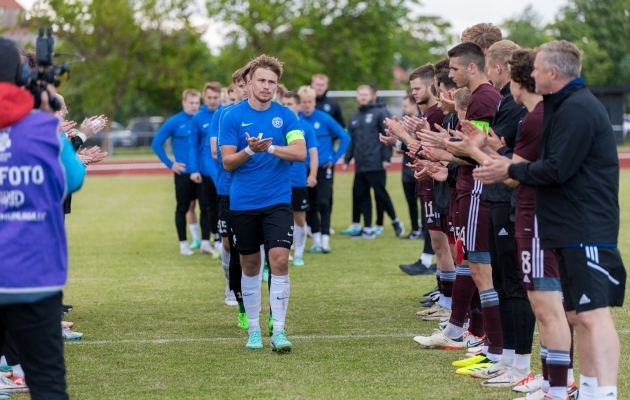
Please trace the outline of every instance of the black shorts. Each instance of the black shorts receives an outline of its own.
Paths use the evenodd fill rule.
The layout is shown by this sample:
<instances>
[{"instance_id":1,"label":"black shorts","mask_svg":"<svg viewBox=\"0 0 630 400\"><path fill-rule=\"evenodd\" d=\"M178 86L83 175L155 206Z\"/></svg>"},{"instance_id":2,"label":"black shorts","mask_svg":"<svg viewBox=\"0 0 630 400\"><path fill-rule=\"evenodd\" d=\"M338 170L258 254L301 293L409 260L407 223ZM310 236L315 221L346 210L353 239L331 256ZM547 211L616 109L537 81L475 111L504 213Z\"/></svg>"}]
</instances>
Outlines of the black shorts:
<instances>
[{"instance_id":1,"label":"black shorts","mask_svg":"<svg viewBox=\"0 0 630 400\"><path fill-rule=\"evenodd\" d=\"M309 195L307 187L292 187L292 194L291 201L292 207L294 212L304 212L308 211L310 207L309 202Z\"/></svg>"},{"instance_id":2,"label":"black shorts","mask_svg":"<svg viewBox=\"0 0 630 400\"><path fill-rule=\"evenodd\" d=\"M567 311L574 311L578 313L608 307L622 307L625 293L626 272L618 248L609 248L590 246L585 247L556 249L558 259L565 309Z\"/></svg>"},{"instance_id":3,"label":"black shorts","mask_svg":"<svg viewBox=\"0 0 630 400\"><path fill-rule=\"evenodd\" d=\"M218 203L218 230L219 234L223 237L228 237L228 225L229 213L230 201L229 196L225 195L217 195Z\"/></svg>"},{"instance_id":4,"label":"black shorts","mask_svg":"<svg viewBox=\"0 0 630 400\"><path fill-rule=\"evenodd\" d=\"M249 255L254 254L260 251L260 245L265 245L266 249L281 247L282 248L290 249L293 242L293 211L290 204L277 204L265 208L253 210L240 211L230 210L229 217L229 223L230 231L233 236L234 243L236 248L241 255Z\"/></svg>"}]
</instances>

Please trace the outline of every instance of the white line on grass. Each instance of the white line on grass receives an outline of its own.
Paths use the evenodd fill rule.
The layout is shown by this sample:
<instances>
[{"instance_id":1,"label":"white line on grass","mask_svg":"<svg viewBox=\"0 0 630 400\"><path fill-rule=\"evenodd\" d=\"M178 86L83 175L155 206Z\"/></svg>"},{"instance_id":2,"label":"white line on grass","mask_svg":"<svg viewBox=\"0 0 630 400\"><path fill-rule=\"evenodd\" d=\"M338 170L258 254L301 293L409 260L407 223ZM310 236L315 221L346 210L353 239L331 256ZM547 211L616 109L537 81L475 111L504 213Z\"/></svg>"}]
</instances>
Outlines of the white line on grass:
<instances>
[{"instance_id":1,"label":"white line on grass","mask_svg":"<svg viewBox=\"0 0 630 400\"><path fill-rule=\"evenodd\" d=\"M236 337L196 338L183 338L161 339L148 339L126 340L98 340L88 341L84 340L70 341L65 342L69 345L107 345L130 344L152 344L156 345L163 344L183 343L208 342L243 341L244 337ZM308 336L292 335L291 338L301 340L331 340L354 339L394 338L411 338L416 335L407 333L405 334L385 334L363 335L314 335Z\"/></svg>"}]
</instances>

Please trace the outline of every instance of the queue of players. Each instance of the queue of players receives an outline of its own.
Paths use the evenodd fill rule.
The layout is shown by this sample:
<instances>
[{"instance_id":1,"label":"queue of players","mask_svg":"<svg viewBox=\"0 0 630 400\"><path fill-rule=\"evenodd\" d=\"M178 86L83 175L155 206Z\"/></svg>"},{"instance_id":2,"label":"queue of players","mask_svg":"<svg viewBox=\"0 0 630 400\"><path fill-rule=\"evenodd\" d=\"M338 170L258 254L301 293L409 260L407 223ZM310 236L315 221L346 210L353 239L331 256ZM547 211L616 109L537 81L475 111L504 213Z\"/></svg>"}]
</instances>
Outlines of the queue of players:
<instances>
[{"instance_id":1,"label":"queue of players","mask_svg":"<svg viewBox=\"0 0 630 400\"><path fill-rule=\"evenodd\" d=\"M177 203L176 222L182 255L191 254L185 236L185 215L195 195L207 215L215 211L226 283L226 303L239 305L238 327L250 331L246 349L263 349L259 316L261 309L261 270L266 263L269 269L270 318L267 322L273 351L288 352L292 348L284 329L290 290L289 251L294 244L293 266L303 266L308 224L314 242L309 252L329 253L334 165L344 156L345 165L354 158L357 171L353 188L353 237L372 239L370 188L375 192L380 213L388 212L398 236L405 232L383 187L392 146L404 152L416 182L415 193L421 198L432 247L437 259L437 288L427 296L420 318L440 324L431 334L413 338L421 347L466 350L466 357L453 363L456 373L482 379L482 387L512 387L527 399L577 399L578 386L573 373L573 342L580 358L579 399L616 399L620 344L608 307L623 305L626 274L617 246L619 223L618 186L619 167L612 127L603 106L589 93L581 76L581 54L574 44L557 40L532 51L502 38L500 30L491 24L479 24L464 31L461 44L453 47L443 61L419 67L410 74L409 112L401 119L388 117L377 106L375 90L363 85L356 90L360 111L351 118L347 133L337 104L325 97L327 78L316 74L311 85L276 96L284 66L276 59L262 55L235 72L228 92L232 104L219 106L220 87L209 83L204 89L202 110L196 114L200 93L190 90L184 92L184 111L166 122L153 144L167 166L174 170ZM531 360L536 320L540 335L542 375L533 375ZM413 274L433 274L430 262L421 262L405 272ZM163 154L162 143L170 136L176 163ZM208 246L209 224L202 236ZM361 214L366 225L359 228Z\"/></svg>"}]
</instances>

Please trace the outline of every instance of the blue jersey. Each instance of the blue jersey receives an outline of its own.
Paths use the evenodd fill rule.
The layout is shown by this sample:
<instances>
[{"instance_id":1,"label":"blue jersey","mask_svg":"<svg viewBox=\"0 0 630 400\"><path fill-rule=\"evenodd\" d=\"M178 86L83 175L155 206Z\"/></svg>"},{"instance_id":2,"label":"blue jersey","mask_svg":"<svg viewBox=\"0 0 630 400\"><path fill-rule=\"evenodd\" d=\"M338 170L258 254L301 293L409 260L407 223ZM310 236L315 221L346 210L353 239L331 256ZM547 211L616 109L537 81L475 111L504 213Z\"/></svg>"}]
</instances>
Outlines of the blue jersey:
<instances>
[{"instance_id":1,"label":"blue jersey","mask_svg":"<svg viewBox=\"0 0 630 400\"><path fill-rule=\"evenodd\" d=\"M318 145L318 150L319 166L321 167L330 162L334 165L343 155L349 146L351 139L349 135L343 127L333 119L330 115L325 112L315 109L310 116L306 116L300 111L299 118L307 122L314 128L317 137ZM341 139L337 151L334 150L333 142L335 138Z\"/></svg>"},{"instance_id":2,"label":"blue jersey","mask_svg":"<svg viewBox=\"0 0 630 400\"><path fill-rule=\"evenodd\" d=\"M191 123L193 116L182 111L167 120L158 131L152 141L151 145L154 151L161 161L171 170L173 163L167 155L164 146L165 141L170 138L174 157L176 162L186 164L186 169L184 173L190 173L190 166L188 161L189 151L189 137L191 129Z\"/></svg>"},{"instance_id":3,"label":"blue jersey","mask_svg":"<svg viewBox=\"0 0 630 400\"><path fill-rule=\"evenodd\" d=\"M216 110L211 110L204 104L200 109L193 117L191 123L191 131L189 137L189 145L188 168L191 173L199 173L204 176L209 176L216 184L217 176L216 164L211 155L209 137L210 124L212 120L214 113L220 109Z\"/></svg>"},{"instance_id":4,"label":"blue jersey","mask_svg":"<svg viewBox=\"0 0 630 400\"><path fill-rule=\"evenodd\" d=\"M223 168L222 158L218 141L219 128L221 120L227 111L231 109L235 104L230 104L214 113L210 126L210 130L209 135L210 139L217 138L217 161L212 160L215 164L217 172L217 178L215 182L218 195L227 196L229 195L229 189L230 173Z\"/></svg>"},{"instance_id":5,"label":"blue jersey","mask_svg":"<svg viewBox=\"0 0 630 400\"><path fill-rule=\"evenodd\" d=\"M291 188L289 176L290 163L267 153L256 153L247 161L231 173L230 190L230 210L241 211L259 209L278 204L291 204ZM221 121L218 142L220 146L236 146L236 152L241 151L249 145L246 139L246 133L253 137L262 135L262 138L272 138L272 145L285 146L295 140L304 139L298 120L294 113L288 108L271 101L269 110L259 111L252 108L247 101L243 101L226 112Z\"/></svg>"},{"instance_id":6,"label":"blue jersey","mask_svg":"<svg viewBox=\"0 0 630 400\"><path fill-rule=\"evenodd\" d=\"M299 119L299 123L302 130L306 142L307 156L305 163L293 162L290 169L291 187L307 187L307 168L310 164L310 154L309 150L313 148L317 148L317 138L315 132L310 124Z\"/></svg>"}]
</instances>

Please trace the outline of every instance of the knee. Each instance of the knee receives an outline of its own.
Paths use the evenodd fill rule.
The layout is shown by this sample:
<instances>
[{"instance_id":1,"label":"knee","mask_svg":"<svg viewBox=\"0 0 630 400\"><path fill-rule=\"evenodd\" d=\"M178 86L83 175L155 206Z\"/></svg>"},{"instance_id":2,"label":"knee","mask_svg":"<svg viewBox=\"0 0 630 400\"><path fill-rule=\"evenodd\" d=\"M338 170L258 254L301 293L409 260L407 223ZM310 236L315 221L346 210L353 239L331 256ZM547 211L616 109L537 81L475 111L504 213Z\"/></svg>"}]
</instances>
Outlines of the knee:
<instances>
[{"instance_id":1,"label":"knee","mask_svg":"<svg viewBox=\"0 0 630 400\"><path fill-rule=\"evenodd\" d=\"M583 326L589 330L600 327L605 326L607 321L611 319L611 316L608 308L600 308L598 309L592 310L576 314L576 318L579 324Z\"/></svg>"},{"instance_id":2,"label":"knee","mask_svg":"<svg viewBox=\"0 0 630 400\"><path fill-rule=\"evenodd\" d=\"M578 315L575 311L570 311L572 312L567 312L566 315L568 322L573 326L581 326L582 324Z\"/></svg>"}]
</instances>

